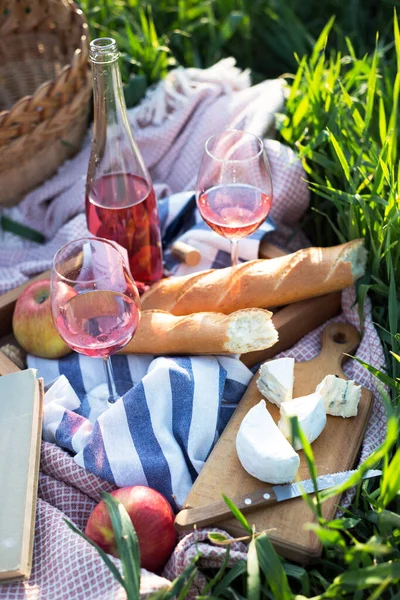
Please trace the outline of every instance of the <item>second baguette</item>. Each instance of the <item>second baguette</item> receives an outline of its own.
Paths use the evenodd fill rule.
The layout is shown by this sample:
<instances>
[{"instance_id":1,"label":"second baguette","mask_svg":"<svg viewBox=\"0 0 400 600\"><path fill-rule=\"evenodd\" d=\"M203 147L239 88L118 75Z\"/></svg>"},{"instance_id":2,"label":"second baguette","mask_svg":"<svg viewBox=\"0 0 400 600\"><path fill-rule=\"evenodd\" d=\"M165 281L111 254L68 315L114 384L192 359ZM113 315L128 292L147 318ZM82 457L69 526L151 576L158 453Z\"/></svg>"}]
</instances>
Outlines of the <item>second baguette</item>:
<instances>
[{"instance_id":1,"label":"second baguette","mask_svg":"<svg viewBox=\"0 0 400 600\"><path fill-rule=\"evenodd\" d=\"M247 309L237 311L229 315L217 313L197 313L181 317L175 316L167 312L157 310L151 311L143 311L136 334L128 345L122 349L122 353L138 353L162 355L167 354L239 354L269 348L277 342L278 334L271 320L272 313L267 310L259 309Z\"/></svg>"}]
</instances>

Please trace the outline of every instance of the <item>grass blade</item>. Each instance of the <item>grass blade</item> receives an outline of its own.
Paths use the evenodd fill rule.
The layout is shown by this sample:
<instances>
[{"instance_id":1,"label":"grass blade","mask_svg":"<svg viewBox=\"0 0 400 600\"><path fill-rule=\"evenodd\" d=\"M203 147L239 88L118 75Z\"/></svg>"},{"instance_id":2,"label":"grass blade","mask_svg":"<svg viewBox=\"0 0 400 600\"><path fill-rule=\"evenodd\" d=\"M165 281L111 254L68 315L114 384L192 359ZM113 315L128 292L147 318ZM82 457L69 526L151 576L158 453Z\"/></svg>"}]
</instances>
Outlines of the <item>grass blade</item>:
<instances>
[{"instance_id":1,"label":"grass blade","mask_svg":"<svg viewBox=\"0 0 400 600\"><path fill-rule=\"evenodd\" d=\"M244 560L237 563L227 572L223 578L216 587L214 591L214 595L218 596L233 583L236 579L240 577L246 573L246 563Z\"/></svg>"},{"instance_id":2,"label":"grass blade","mask_svg":"<svg viewBox=\"0 0 400 600\"><path fill-rule=\"evenodd\" d=\"M315 523L310 523L307 525L307 529L314 532L319 539L326 548L342 548L344 551L346 545L342 535L339 531L330 529L327 528Z\"/></svg>"},{"instance_id":3,"label":"grass blade","mask_svg":"<svg viewBox=\"0 0 400 600\"><path fill-rule=\"evenodd\" d=\"M124 506L119 502L110 494L103 492L101 496L106 505L109 512L117 546L119 557L121 561L125 586L127 592L128 600L136 600L140 594L140 557L138 540L130 518Z\"/></svg>"},{"instance_id":4,"label":"grass blade","mask_svg":"<svg viewBox=\"0 0 400 600\"><path fill-rule=\"evenodd\" d=\"M222 493L222 497L225 502L230 509L233 515L239 522L242 526L247 531L252 535L253 531L244 515L243 514L228 497L223 494Z\"/></svg>"},{"instance_id":5,"label":"grass blade","mask_svg":"<svg viewBox=\"0 0 400 600\"><path fill-rule=\"evenodd\" d=\"M367 95L366 107L365 116L365 131L367 131L369 127L373 112L375 95L377 76L377 67L378 53L377 51L378 37L377 35L376 44L376 48L374 53L372 62L368 78Z\"/></svg>"},{"instance_id":6,"label":"grass blade","mask_svg":"<svg viewBox=\"0 0 400 600\"><path fill-rule=\"evenodd\" d=\"M394 33L395 47L396 53L397 67L397 71L400 72L400 38L399 23L398 21L396 8L394 8Z\"/></svg>"},{"instance_id":7,"label":"grass blade","mask_svg":"<svg viewBox=\"0 0 400 600\"><path fill-rule=\"evenodd\" d=\"M81 531L74 525L66 519L64 521L69 528L75 533L81 537L93 547L94 547L104 562L120 585L125 589L126 589L125 583L119 571L112 560L110 558L96 543L89 538Z\"/></svg>"},{"instance_id":8,"label":"grass blade","mask_svg":"<svg viewBox=\"0 0 400 600\"><path fill-rule=\"evenodd\" d=\"M321 503L333 496L340 494L352 487L359 484L363 481L363 476L367 470L374 468L390 451L396 443L398 435L398 425L397 418L393 415L389 417L387 425L387 434L383 443L360 465L358 469L347 481L342 484L320 492Z\"/></svg>"},{"instance_id":9,"label":"grass blade","mask_svg":"<svg viewBox=\"0 0 400 600\"><path fill-rule=\"evenodd\" d=\"M387 125L385 109L385 105L382 96L379 100L379 131L381 144L383 145L386 139L387 133Z\"/></svg>"},{"instance_id":10,"label":"grass blade","mask_svg":"<svg viewBox=\"0 0 400 600\"><path fill-rule=\"evenodd\" d=\"M397 154L397 138L398 116L398 107L400 92L400 71L398 71L395 80L393 90L393 99L391 115L390 116L388 130L389 128L389 155L391 159L391 163L394 167L396 162Z\"/></svg>"},{"instance_id":11,"label":"grass blade","mask_svg":"<svg viewBox=\"0 0 400 600\"><path fill-rule=\"evenodd\" d=\"M323 29L313 48L312 54L310 59L310 63L313 68L316 65L319 58L320 58L320 54L325 48L328 40L329 34L331 30L335 20L333 15Z\"/></svg>"},{"instance_id":12,"label":"grass blade","mask_svg":"<svg viewBox=\"0 0 400 600\"><path fill-rule=\"evenodd\" d=\"M314 490L318 490L317 479L317 474L313 452L309 443L306 437L299 426L298 417L290 417L292 446L294 446L297 439L301 442L302 448L314 486ZM302 495L304 500L305 500L312 511L318 518L321 518L322 514L318 491L315 492L314 500L311 499L308 494L304 493Z\"/></svg>"},{"instance_id":13,"label":"grass blade","mask_svg":"<svg viewBox=\"0 0 400 600\"><path fill-rule=\"evenodd\" d=\"M260 600L260 571L258 559L256 543L256 539L254 537L250 543L248 548L247 561L247 596L248 600Z\"/></svg>"},{"instance_id":14,"label":"grass blade","mask_svg":"<svg viewBox=\"0 0 400 600\"><path fill-rule=\"evenodd\" d=\"M394 390L400 391L400 382L397 381L378 369L370 365L361 359L356 357L352 357L370 372L385 385L391 389Z\"/></svg>"},{"instance_id":15,"label":"grass blade","mask_svg":"<svg viewBox=\"0 0 400 600\"><path fill-rule=\"evenodd\" d=\"M170 588L166 590L162 590L151 595L151 600L172 600L180 597L183 591L186 590L187 583L190 581L189 589L196 573L197 568L196 564L198 560L200 555L196 555L184 569L180 574L172 583Z\"/></svg>"},{"instance_id":16,"label":"grass blade","mask_svg":"<svg viewBox=\"0 0 400 600\"><path fill-rule=\"evenodd\" d=\"M394 336L398 333L399 329L398 327L399 323L399 315L397 295L397 288L395 275L392 262L390 259L389 264L389 276L390 280L389 289L388 308L389 326L390 333ZM395 377L397 372L398 364L396 358L392 355L392 371ZM395 336L393 345L394 350L397 350L397 343Z\"/></svg>"},{"instance_id":17,"label":"grass blade","mask_svg":"<svg viewBox=\"0 0 400 600\"><path fill-rule=\"evenodd\" d=\"M262 533L254 540L257 552L258 560L261 569L264 574L273 594L275 598L279 598L281 600L292 600L293 595L291 591L287 577L281 561L266 534Z\"/></svg>"},{"instance_id":18,"label":"grass blade","mask_svg":"<svg viewBox=\"0 0 400 600\"><path fill-rule=\"evenodd\" d=\"M310 594L310 580L308 572L306 569L300 566L292 564L285 562L283 565L284 570L288 578L292 578L299 582L301 586L301 593L308 597Z\"/></svg>"},{"instance_id":19,"label":"grass blade","mask_svg":"<svg viewBox=\"0 0 400 600\"><path fill-rule=\"evenodd\" d=\"M385 507L393 500L400 490L400 448L398 448L388 466L384 469L381 481L380 494L379 499L383 507Z\"/></svg>"},{"instance_id":20,"label":"grass blade","mask_svg":"<svg viewBox=\"0 0 400 600\"><path fill-rule=\"evenodd\" d=\"M202 595L208 594L212 589L223 577L228 567L230 556L230 547L228 546L225 554L223 563L220 568L216 574L208 583L202 591Z\"/></svg>"},{"instance_id":21,"label":"grass blade","mask_svg":"<svg viewBox=\"0 0 400 600\"><path fill-rule=\"evenodd\" d=\"M368 600L380 600L382 597L383 592L387 589L389 585L391 585L392 581L390 577L387 577L374 591L367 599Z\"/></svg>"},{"instance_id":22,"label":"grass blade","mask_svg":"<svg viewBox=\"0 0 400 600\"><path fill-rule=\"evenodd\" d=\"M329 140L332 144L336 154L338 158L344 174L347 181L350 182L350 171L348 163L341 147L339 143L333 133L328 129L329 136Z\"/></svg>"},{"instance_id":23,"label":"grass blade","mask_svg":"<svg viewBox=\"0 0 400 600\"><path fill-rule=\"evenodd\" d=\"M400 579L400 561L393 561L393 562L375 565L362 569L355 569L342 574L335 578L333 585L336 586L340 586L342 590L354 591L368 588L376 585L380 585L388 578L390 578L392 583L393 584Z\"/></svg>"}]
</instances>

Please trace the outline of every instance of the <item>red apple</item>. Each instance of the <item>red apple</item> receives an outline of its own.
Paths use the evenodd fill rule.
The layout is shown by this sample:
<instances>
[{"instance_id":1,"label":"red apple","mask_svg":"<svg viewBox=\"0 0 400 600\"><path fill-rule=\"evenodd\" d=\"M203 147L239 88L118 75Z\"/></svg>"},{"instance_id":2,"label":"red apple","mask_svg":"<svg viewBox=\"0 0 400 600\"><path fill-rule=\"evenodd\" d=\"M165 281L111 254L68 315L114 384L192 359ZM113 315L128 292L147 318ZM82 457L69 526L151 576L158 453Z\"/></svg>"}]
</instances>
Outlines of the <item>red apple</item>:
<instances>
[{"instance_id":1,"label":"red apple","mask_svg":"<svg viewBox=\"0 0 400 600\"><path fill-rule=\"evenodd\" d=\"M28 352L34 355L45 358L59 358L71 352L71 350L58 334L52 319L50 293L50 280L46 279L33 282L24 290L17 300L13 316L12 324L14 335L20 345Z\"/></svg>"},{"instance_id":2,"label":"red apple","mask_svg":"<svg viewBox=\"0 0 400 600\"><path fill-rule=\"evenodd\" d=\"M138 537L141 561L141 567L154 572L159 572L167 561L177 542L177 535L174 526L174 514L168 501L158 492L148 487L143 486L124 487L112 492L112 496L124 506L131 520ZM86 526L85 533L89 538L95 542L106 552L118 557L118 552L109 514L105 502L101 501L94 509L89 518Z\"/></svg>"}]
</instances>

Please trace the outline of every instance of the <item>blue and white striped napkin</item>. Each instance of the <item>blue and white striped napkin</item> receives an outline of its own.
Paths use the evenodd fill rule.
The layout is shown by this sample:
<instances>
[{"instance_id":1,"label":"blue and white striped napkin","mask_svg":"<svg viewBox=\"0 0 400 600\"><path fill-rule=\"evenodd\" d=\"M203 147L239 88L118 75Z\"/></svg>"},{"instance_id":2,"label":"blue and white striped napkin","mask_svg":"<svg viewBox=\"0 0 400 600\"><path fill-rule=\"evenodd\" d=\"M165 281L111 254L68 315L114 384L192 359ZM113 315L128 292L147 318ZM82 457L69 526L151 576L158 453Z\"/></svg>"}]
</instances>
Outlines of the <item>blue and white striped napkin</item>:
<instances>
[{"instance_id":1,"label":"blue and white striped napkin","mask_svg":"<svg viewBox=\"0 0 400 600\"><path fill-rule=\"evenodd\" d=\"M252 376L251 371L237 358L224 356L184 357L155 357L148 355L119 355L112 358L118 393L122 393L118 381L129 382L130 391L112 406L108 407L103 361L73 353L59 360L49 360L28 356L28 366L37 369L49 389L45 396L43 436L46 441L54 442L74 454L76 463L120 487L131 485L147 485L160 491L176 509L181 507L195 479L242 396ZM202 220L195 206L192 193L186 192L158 201L166 267L171 273L182 274L212 268L224 267L230 264L229 241L214 233ZM178 263L168 250L168 246L178 238L200 249L202 260L195 268ZM266 233L274 230L274 223L269 219L252 235L239 243L239 254L242 260L257 258L260 240Z\"/></svg>"},{"instance_id":2,"label":"blue and white striped napkin","mask_svg":"<svg viewBox=\"0 0 400 600\"><path fill-rule=\"evenodd\" d=\"M121 355L111 358L118 378L129 378L133 388L110 408L102 398L107 398L105 384L97 388L97 394L87 396L87 392L104 379L102 359L93 359L74 353L58 361L53 361L30 356L28 366L38 369L46 384L56 379L45 395L43 438L47 441L56 443L74 454L79 465L120 487L131 485L147 485L161 492L176 510L181 507L195 479L242 396L252 376L251 371L240 361L228 356L204 357L154 357L146 355Z\"/></svg>"}]
</instances>

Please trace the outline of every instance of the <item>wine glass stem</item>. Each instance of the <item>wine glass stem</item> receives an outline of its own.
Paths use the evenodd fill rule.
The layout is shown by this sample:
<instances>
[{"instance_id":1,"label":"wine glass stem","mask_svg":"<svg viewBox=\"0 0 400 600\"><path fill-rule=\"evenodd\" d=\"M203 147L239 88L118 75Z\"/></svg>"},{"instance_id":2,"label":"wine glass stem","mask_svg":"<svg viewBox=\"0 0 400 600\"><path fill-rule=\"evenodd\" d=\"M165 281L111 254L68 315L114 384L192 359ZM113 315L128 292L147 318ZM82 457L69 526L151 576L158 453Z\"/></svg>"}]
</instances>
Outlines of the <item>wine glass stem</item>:
<instances>
[{"instance_id":1,"label":"wine glass stem","mask_svg":"<svg viewBox=\"0 0 400 600\"><path fill-rule=\"evenodd\" d=\"M233 266L237 265L239 261L238 250L238 240L234 239L231 239L231 265Z\"/></svg>"},{"instance_id":2,"label":"wine glass stem","mask_svg":"<svg viewBox=\"0 0 400 600\"><path fill-rule=\"evenodd\" d=\"M103 361L105 369L106 379L108 387L109 393L108 402L111 404L115 403L119 396L117 392L114 377L113 369L110 357L103 357Z\"/></svg>"}]
</instances>

